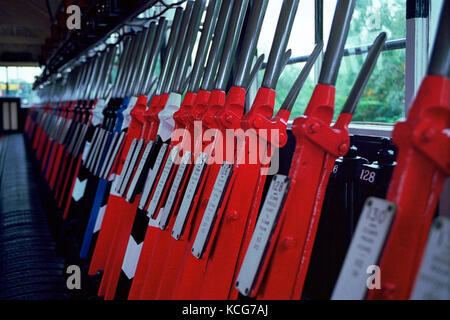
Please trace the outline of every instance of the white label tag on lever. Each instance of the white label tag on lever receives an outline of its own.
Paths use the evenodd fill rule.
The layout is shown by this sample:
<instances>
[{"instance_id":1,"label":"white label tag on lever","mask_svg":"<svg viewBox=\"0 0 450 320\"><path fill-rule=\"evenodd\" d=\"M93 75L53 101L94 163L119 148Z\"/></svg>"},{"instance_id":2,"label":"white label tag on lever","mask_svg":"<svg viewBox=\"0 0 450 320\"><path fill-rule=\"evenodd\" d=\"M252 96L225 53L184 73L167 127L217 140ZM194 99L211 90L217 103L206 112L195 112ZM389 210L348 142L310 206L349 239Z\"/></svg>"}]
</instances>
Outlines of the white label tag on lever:
<instances>
[{"instance_id":1,"label":"white label tag on lever","mask_svg":"<svg viewBox=\"0 0 450 320\"><path fill-rule=\"evenodd\" d=\"M216 180L201 222L192 248L192 254L199 259L201 258L209 240L217 218L217 211L221 205L224 196L224 192L230 180L233 169L233 164L225 163L222 165Z\"/></svg>"},{"instance_id":2,"label":"white label tag on lever","mask_svg":"<svg viewBox=\"0 0 450 320\"><path fill-rule=\"evenodd\" d=\"M428 239L416 281L412 293L411 300L450 300L450 219L443 216L436 218L431 227Z\"/></svg>"},{"instance_id":3,"label":"white label tag on lever","mask_svg":"<svg viewBox=\"0 0 450 320\"><path fill-rule=\"evenodd\" d=\"M165 230L167 223L167 217L170 217L176 198L180 185L182 181L185 176L187 165L191 157L191 153L186 151L185 151L171 187L164 209L162 213L162 217L166 217L164 223L161 220L161 226L160 224L161 229Z\"/></svg>"},{"instance_id":4,"label":"white label tag on lever","mask_svg":"<svg viewBox=\"0 0 450 320\"><path fill-rule=\"evenodd\" d=\"M197 192L199 187L199 183L204 173L207 163L209 156L205 153L201 153L198 157L195 165L192 171L181 205L171 234L174 239L179 240L184 230L185 226L192 204L192 202Z\"/></svg>"},{"instance_id":5,"label":"white label tag on lever","mask_svg":"<svg viewBox=\"0 0 450 320\"><path fill-rule=\"evenodd\" d=\"M396 209L396 205L383 199L373 198L369 198L366 202L360 217L337 281L331 299L334 300L361 300L365 298L368 289L367 284L367 280L370 275L367 270L372 266L376 266L387 236L389 232Z\"/></svg>"},{"instance_id":6,"label":"white label tag on lever","mask_svg":"<svg viewBox=\"0 0 450 320\"><path fill-rule=\"evenodd\" d=\"M149 205L147 212L150 217L154 216L156 212L155 212L160 201L163 192L165 187L166 187L167 181L171 173L179 152L179 147L174 147L171 151L164 166L164 167L154 193Z\"/></svg>"},{"instance_id":7,"label":"white label tag on lever","mask_svg":"<svg viewBox=\"0 0 450 320\"><path fill-rule=\"evenodd\" d=\"M281 211L289 189L290 179L282 175L275 175L272 180L254 230L236 282L236 287L241 294L248 296L252 290L256 279L261 267L263 259L267 251L270 238L278 222L279 216Z\"/></svg>"}]
</instances>

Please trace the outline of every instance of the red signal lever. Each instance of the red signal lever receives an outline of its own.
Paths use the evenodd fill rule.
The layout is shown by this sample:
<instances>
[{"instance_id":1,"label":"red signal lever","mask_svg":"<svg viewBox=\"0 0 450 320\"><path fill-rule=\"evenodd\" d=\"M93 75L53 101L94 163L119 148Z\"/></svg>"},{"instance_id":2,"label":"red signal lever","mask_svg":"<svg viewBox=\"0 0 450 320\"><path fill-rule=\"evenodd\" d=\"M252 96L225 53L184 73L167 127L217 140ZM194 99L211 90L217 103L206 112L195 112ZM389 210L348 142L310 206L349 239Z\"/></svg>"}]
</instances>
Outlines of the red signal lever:
<instances>
[{"instance_id":1,"label":"red signal lever","mask_svg":"<svg viewBox=\"0 0 450 320\"><path fill-rule=\"evenodd\" d=\"M292 129L297 142L289 176L290 180L278 175L274 182L286 187L287 196L278 195L279 207L273 217L269 218L273 225L269 240L262 246L265 256L256 263L261 269L255 273L251 266L250 261L255 243L254 237L249 246L237 280L237 286L240 292L245 295L256 296L260 299L300 299L313 245L329 175L337 158L346 154L350 144L348 132L348 125L373 69L385 41L385 34L381 34L376 40L352 90L341 114L335 124L330 127L333 116L334 94L335 88L330 85L318 84L314 92L304 116L295 120ZM255 231L255 236L261 230L257 224ZM266 212L263 206L262 220L268 217L263 214ZM269 192L268 197L276 195ZM284 196L286 202L282 205ZM287 258L291 263L286 264Z\"/></svg>"},{"instance_id":2,"label":"red signal lever","mask_svg":"<svg viewBox=\"0 0 450 320\"><path fill-rule=\"evenodd\" d=\"M398 123L393 132L392 138L399 149L398 164L394 171L386 200L396 203L397 209L393 223L380 259L379 266L382 271L381 284L381 290L373 290L369 292L368 299L409 299L420 265L437 204L445 181L450 174L450 137L449 133L450 119L450 46L448 34L450 27L450 1L445 1L427 76L424 79L406 120Z\"/></svg>"}]
</instances>

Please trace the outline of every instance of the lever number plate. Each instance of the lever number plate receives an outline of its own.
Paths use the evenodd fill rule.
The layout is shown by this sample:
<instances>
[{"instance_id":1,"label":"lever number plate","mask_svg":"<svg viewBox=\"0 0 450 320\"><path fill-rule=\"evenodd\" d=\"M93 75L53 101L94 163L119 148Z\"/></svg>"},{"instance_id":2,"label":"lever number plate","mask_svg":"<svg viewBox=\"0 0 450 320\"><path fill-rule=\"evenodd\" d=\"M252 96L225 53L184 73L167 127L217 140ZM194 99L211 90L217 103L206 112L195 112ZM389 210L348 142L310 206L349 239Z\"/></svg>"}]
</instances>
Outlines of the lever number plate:
<instances>
[{"instance_id":1,"label":"lever number plate","mask_svg":"<svg viewBox=\"0 0 450 320\"><path fill-rule=\"evenodd\" d=\"M199 183L204 173L209 156L205 153L200 153L197 159L188 183L177 217L172 232L172 236L177 240L179 240L184 230L185 224L192 205L192 202L196 193L197 193L199 187Z\"/></svg>"},{"instance_id":2,"label":"lever number plate","mask_svg":"<svg viewBox=\"0 0 450 320\"><path fill-rule=\"evenodd\" d=\"M450 300L450 219L441 215L432 224L421 264L411 298L413 300Z\"/></svg>"},{"instance_id":3,"label":"lever number plate","mask_svg":"<svg viewBox=\"0 0 450 320\"><path fill-rule=\"evenodd\" d=\"M157 207L160 201L163 191L166 186L167 181L171 173L179 152L179 147L174 147L171 151L165 164L159 180L152 198L150 202L149 207L147 211L149 216L152 217L155 215Z\"/></svg>"},{"instance_id":4,"label":"lever number plate","mask_svg":"<svg viewBox=\"0 0 450 320\"><path fill-rule=\"evenodd\" d=\"M161 222L160 227L163 231L167 225L167 218L171 215L176 197L182 181L185 176L187 165L191 157L191 153L186 151L185 151L179 166L172 185L165 205L162 214L165 220Z\"/></svg>"},{"instance_id":5,"label":"lever number plate","mask_svg":"<svg viewBox=\"0 0 450 320\"><path fill-rule=\"evenodd\" d=\"M369 276L367 272L368 268L377 264L392 222L396 209L396 205L383 199L373 198L369 198L366 202L359 220L337 281L331 299L334 300L361 300L365 298L367 291L367 280Z\"/></svg>"},{"instance_id":6,"label":"lever number plate","mask_svg":"<svg viewBox=\"0 0 450 320\"><path fill-rule=\"evenodd\" d=\"M222 165L216 180L201 222L192 248L192 253L196 258L201 259L202 256L212 232L214 226L217 219L217 211L222 204L224 193L232 175L233 168L233 164L225 163Z\"/></svg>"},{"instance_id":7,"label":"lever number plate","mask_svg":"<svg viewBox=\"0 0 450 320\"><path fill-rule=\"evenodd\" d=\"M289 177L282 175L276 175L272 180L258 219L236 282L236 287L243 296L248 296L251 292L258 274L261 268L263 260L269 247L270 238L276 227L289 189L290 181Z\"/></svg>"}]
</instances>

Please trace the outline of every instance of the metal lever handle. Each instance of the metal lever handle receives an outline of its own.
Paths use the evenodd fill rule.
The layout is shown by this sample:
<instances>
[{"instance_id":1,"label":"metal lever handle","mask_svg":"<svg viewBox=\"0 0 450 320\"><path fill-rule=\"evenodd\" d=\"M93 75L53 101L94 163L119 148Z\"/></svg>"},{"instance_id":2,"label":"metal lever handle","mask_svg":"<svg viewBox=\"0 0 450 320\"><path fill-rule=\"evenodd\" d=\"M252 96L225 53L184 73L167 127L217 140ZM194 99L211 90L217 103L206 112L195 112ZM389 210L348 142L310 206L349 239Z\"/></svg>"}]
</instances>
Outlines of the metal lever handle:
<instances>
[{"instance_id":1,"label":"metal lever handle","mask_svg":"<svg viewBox=\"0 0 450 320\"><path fill-rule=\"evenodd\" d=\"M339 69L344 51L345 42L346 42L349 30L351 20L356 2L355 0L339 0L337 4L335 13L332 25L326 52L324 58L319 81L320 84L335 86Z\"/></svg>"},{"instance_id":2,"label":"metal lever handle","mask_svg":"<svg viewBox=\"0 0 450 320\"><path fill-rule=\"evenodd\" d=\"M309 75L311 70L320 54L323 48L323 43L321 40L315 47L302 70L291 89L282 105L281 109L291 111L300 92Z\"/></svg>"},{"instance_id":3,"label":"metal lever handle","mask_svg":"<svg viewBox=\"0 0 450 320\"><path fill-rule=\"evenodd\" d=\"M208 51L209 45L213 35L213 32L217 23L220 10L222 4L222 0L211 0L207 9L205 20L202 29L202 34L200 40L193 68L191 72L191 76L189 82L188 92L197 92L200 85L201 75L203 72L204 65Z\"/></svg>"},{"instance_id":4,"label":"metal lever handle","mask_svg":"<svg viewBox=\"0 0 450 320\"><path fill-rule=\"evenodd\" d=\"M140 88L141 83L145 80L146 75L145 74L145 70L149 60L150 48L152 47L156 34L157 27L156 26L156 22L151 22L147 31L145 39L145 44L142 50L141 55L142 55L137 72L132 79L132 83L131 87L134 96L141 93Z\"/></svg>"},{"instance_id":5,"label":"metal lever handle","mask_svg":"<svg viewBox=\"0 0 450 320\"><path fill-rule=\"evenodd\" d=\"M181 24L176 40L174 47L174 51L169 64L170 65L167 76L163 85L162 93L168 93L171 91L174 80L175 75L178 71L178 63L179 63L184 41L188 30L188 26L190 21L194 5L194 1L188 1L185 8Z\"/></svg>"},{"instance_id":6,"label":"metal lever handle","mask_svg":"<svg viewBox=\"0 0 450 320\"><path fill-rule=\"evenodd\" d=\"M182 93L184 93L186 90L189 84L191 78L192 72L193 71L190 71L182 83L182 85L180 91Z\"/></svg>"},{"instance_id":7,"label":"metal lever handle","mask_svg":"<svg viewBox=\"0 0 450 320\"><path fill-rule=\"evenodd\" d=\"M282 6L277 26L265 73L262 85L263 88L275 89L280 75L281 74L280 70L282 67L283 59L289 39L299 3L299 0L285 0Z\"/></svg>"},{"instance_id":8,"label":"metal lever handle","mask_svg":"<svg viewBox=\"0 0 450 320\"><path fill-rule=\"evenodd\" d=\"M383 47L386 40L386 33L384 32L379 34L370 50L361 70L360 71L357 78L345 103L343 108L342 113L350 114L354 114L359 101L364 91L376 64L381 51Z\"/></svg>"},{"instance_id":9,"label":"metal lever handle","mask_svg":"<svg viewBox=\"0 0 450 320\"><path fill-rule=\"evenodd\" d=\"M201 89L207 91L211 91L213 86L214 80L214 76L217 70L223 50L231 14L233 8L234 0L223 1L220 12L218 22L215 28L213 42L210 51L206 68L204 74Z\"/></svg>"},{"instance_id":10,"label":"metal lever handle","mask_svg":"<svg viewBox=\"0 0 450 320\"><path fill-rule=\"evenodd\" d=\"M122 96L129 96L130 92L130 85L136 69L140 59L140 52L142 48L143 39L144 39L146 32L144 29L143 31L139 31L137 36L135 40L136 44L133 51L132 59L129 69L128 67L126 78L124 78L124 84L123 82L124 87L122 90Z\"/></svg>"},{"instance_id":11,"label":"metal lever handle","mask_svg":"<svg viewBox=\"0 0 450 320\"><path fill-rule=\"evenodd\" d=\"M246 87L245 82L248 75L250 71L255 49L258 41L262 25L268 4L268 0L262 0L253 2L253 6L251 9L250 18L247 24L243 41L242 47L239 58L239 63L236 74L235 80L233 85L237 87Z\"/></svg>"},{"instance_id":12,"label":"metal lever handle","mask_svg":"<svg viewBox=\"0 0 450 320\"><path fill-rule=\"evenodd\" d=\"M450 78L450 1L446 0L443 5L441 16L436 38L434 46L428 71L428 75L440 75L445 77Z\"/></svg>"},{"instance_id":13,"label":"metal lever handle","mask_svg":"<svg viewBox=\"0 0 450 320\"><path fill-rule=\"evenodd\" d=\"M106 91L110 88L112 84L107 81L111 78L110 77L112 71L114 59L115 58L118 47L116 44L111 50L111 53L108 59L104 79L104 84L100 85L99 88L98 95L101 99L106 97Z\"/></svg>"},{"instance_id":14,"label":"metal lever handle","mask_svg":"<svg viewBox=\"0 0 450 320\"><path fill-rule=\"evenodd\" d=\"M151 83L156 84L155 80L153 79L153 75L162 43L163 37L166 31L167 25L167 20L163 17L161 17L156 31L156 36L153 43L149 57L149 62L147 66L145 71L146 75L145 81L143 81L141 89L139 91L140 93L145 94L149 93L151 90Z\"/></svg>"},{"instance_id":15,"label":"metal lever handle","mask_svg":"<svg viewBox=\"0 0 450 320\"><path fill-rule=\"evenodd\" d=\"M190 21L189 27L185 38L182 50L177 73L174 81L173 90L175 92L182 93L185 82L185 78L191 61L192 52L196 41L201 19L206 5L205 0L196 0L191 16Z\"/></svg>"},{"instance_id":16,"label":"metal lever handle","mask_svg":"<svg viewBox=\"0 0 450 320\"><path fill-rule=\"evenodd\" d=\"M245 85L246 91L248 91L251 85L254 81L258 73L261 69L265 58L265 55L263 54L259 56L259 57L255 63L252 70L250 74L247 78Z\"/></svg>"},{"instance_id":17,"label":"metal lever handle","mask_svg":"<svg viewBox=\"0 0 450 320\"><path fill-rule=\"evenodd\" d=\"M117 96L117 94L120 89L121 80L125 71L125 65L127 65L127 60L131 46L132 46L133 39L133 35L128 35L122 39L122 43L121 44L122 50L120 54L121 55L119 64L117 70L117 74L113 82L112 87L112 94L113 96Z\"/></svg>"},{"instance_id":18,"label":"metal lever handle","mask_svg":"<svg viewBox=\"0 0 450 320\"><path fill-rule=\"evenodd\" d=\"M162 92L163 87L168 76L170 66L171 62L174 52L175 48L175 44L180 28L181 21L183 14L183 9L180 7L178 7L175 12L174 18L172 22L171 29L166 51L166 55L165 60L162 67L158 84L155 94L159 96Z\"/></svg>"},{"instance_id":19,"label":"metal lever handle","mask_svg":"<svg viewBox=\"0 0 450 320\"><path fill-rule=\"evenodd\" d=\"M279 76L278 74L277 79L279 79L280 78L288 63L292 55L292 51L290 48L285 54L283 59L282 66L279 71Z\"/></svg>"},{"instance_id":20,"label":"metal lever handle","mask_svg":"<svg viewBox=\"0 0 450 320\"><path fill-rule=\"evenodd\" d=\"M216 79L216 89L223 91L225 90L231 71L234 61L236 51L239 40L239 36L241 32L249 0L236 0L235 2L234 9L232 14L227 32L228 33L223 52L218 73Z\"/></svg>"}]
</instances>

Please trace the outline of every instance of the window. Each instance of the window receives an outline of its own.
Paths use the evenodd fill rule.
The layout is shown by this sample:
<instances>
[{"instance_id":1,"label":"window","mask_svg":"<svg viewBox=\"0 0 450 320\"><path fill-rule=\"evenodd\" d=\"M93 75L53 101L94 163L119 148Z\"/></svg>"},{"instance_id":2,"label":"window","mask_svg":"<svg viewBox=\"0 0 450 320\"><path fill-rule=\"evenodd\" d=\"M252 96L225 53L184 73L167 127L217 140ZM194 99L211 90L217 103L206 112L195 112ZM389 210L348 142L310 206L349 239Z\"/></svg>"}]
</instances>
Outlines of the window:
<instances>
[{"instance_id":1,"label":"window","mask_svg":"<svg viewBox=\"0 0 450 320\"><path fill-rule=\"evenodd\" d=\"M382 122L393 123L405 116L405 48L382 52L354 116L354 121L369 122ZM345 48L356 48L362 45L371 44L379 33L383 31L387 32L387 42L406 39L406 1L400 0L391 1L381 0L357 0L355 10L350 27L349 36ZM367 55L357 55L353 54L343 58L336 88L336 109L340 111Z\"/></svg>"},{"instance_id":2,"label":"window","mask_svg":"<svg viewBox=\"0 0 450 320\"><path fill-rule=\"evenodd\" d=\"M34 103L38 103L39 101L36 91L32 91L32 85L36 77L41 73L41 69L37 67L27 67L5 66L0 66L0 97L17 97L21 98L21 103L22 107L29 107Z\"/></svg>"},{"instance_id":3,"label":"window","mask_svg":"<svg viewBox=\"0 0 450 320\"><path fill-rule=\"evenodd\" d=\"M380 32L385 31L387 35L386 51L382 52L356 112L354 121L394 123L405 115L405 82L406 12L406 0L357 0L346 45L346 51L341 66L336 87L336 108L335 117L337 117L366 57L366 50L361 50L371 44ZM276 105L274 109L278 110L303 66L307 55L313 50L315 38L322 38L320 34L315 34L314 30L319 33L321 22L323 26L324 49L326 48L336 4L336 0L317 0L315 1L301 1L299 7L288 47L293 50L292 61L300 61L287 66L278 83ZM266 15L258 47L258 53L266 53L266 60L270 48L268 39L272 39L281 6L281 1L269 1L268 13ZM314 88L319 71L313 69L298 98L291 117L293 119L303 114ZM315 17L316 4L323 1L323 18L316 22L319 27L315 27ZM259 74L259 84L263 79L264 69Z\"/></svg>"}]
</instances>

